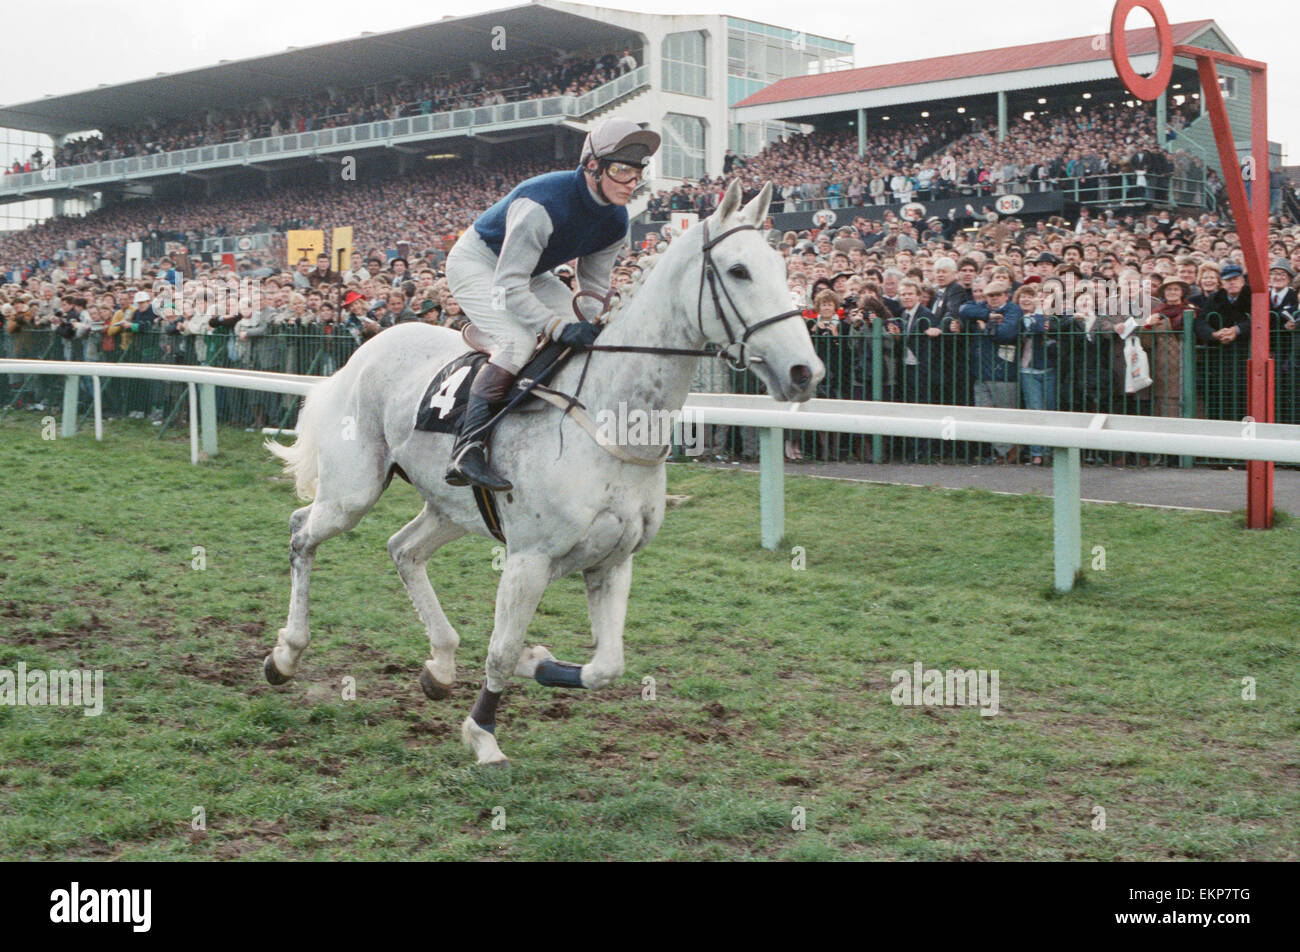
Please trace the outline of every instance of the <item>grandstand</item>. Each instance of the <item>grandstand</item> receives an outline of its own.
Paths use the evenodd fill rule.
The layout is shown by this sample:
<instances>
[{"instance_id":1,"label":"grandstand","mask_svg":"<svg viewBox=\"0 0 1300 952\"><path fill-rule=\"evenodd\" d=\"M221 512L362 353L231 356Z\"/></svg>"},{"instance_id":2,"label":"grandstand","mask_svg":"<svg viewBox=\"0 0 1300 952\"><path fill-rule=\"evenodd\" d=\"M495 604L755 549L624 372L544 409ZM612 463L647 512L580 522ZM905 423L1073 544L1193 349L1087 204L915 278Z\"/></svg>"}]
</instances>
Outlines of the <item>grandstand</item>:
<instances>
[{"instance_id":1,"label":"grandstand","mask_svg":"<svg viewBox=\"0 0 1300 952\"><path fill-rule=\"evenodd\" d=\"M821 172L796 197L798 211L851 207L856 215L870 211L859 206L881 204L895 213L912 200L989 198L978 211L1021 209L1026 215L1073 214L1080 205L1140 207L1157 204L1197 209L1217 206L1216 181L1224 180L1207 115L1202 113L1198 74L1190 60L1176 59L1169 94L1150 105L1134 101L1115 76L1108 50L1090 36L779 80L735 103L731 116L738 125L781 120L813 129L810 139L820 142ZM1213 20L1173 24L1173 41L1237 53L1236 47ZM1231 121L1237 129L1249 128L1251 90L1241 71L1226 67L1221 74ZM1128 30L1128 50L1137 71L1152 72L1157 60L1155 30ZM749 167L761 174L792 172L778 145ZM889 179L920 172L923 187L895 196ZM873 201L868 181L879 171L886 178L886 202ZM897 151L902 138L925 131L923 148ZM780 227L805 227L812 222L786 218ZM855 201L845 201L855 178L861 179ZM1281 146L1269 144L1274 165L1280 164ZM999 207L997 199L1008 193L1019 197ZM925 212L944 215L951 207L940 205ZM1241 135L1239 148L1248 152L1248 136ZM1047 201L1039 193L1057 193ZM1095 164L1084 157L1094 151Z\"/></svg>"},{"instance_id":2,"label":"grandstand","mask_svg":"<svg viewBox=\"0 0 1300 952\"><path fill-rule=\"evenodd\" d=\"M573 159L592 119L615 113L652 123L664 132L665 144L651 173L657 179L694 179L719 173L727 144L753 151L792 128L782 121L728 127L729 104L778 78L852 66L851 44L721 15L666 17L546 0L521 6L243 60L0 108L0 125L51 137L36 160L21 156L0 180L0 203L51 198L55 215L73 198L99 206L137 197L212 197L227 187L274 186L298 180L314 164L341 170L343 159L404 174L427 162L489 163L503 146L560 164Z\"/></svg>"},{"instance_id":3,"label":"grandstand","mask_svg":"<svg viewBox=\"0 0 1300 952\"><path fill-rule=\"evenodd\" d=\"M493 13L472 15L19 104L0 109L0 124L50 138L0 175L0 204L43 202L43 217L99 209L88 218L52 223L0 242L5 269L74 244L120 259L129 240L144 240L146 256L158 257L172 240L203 254L268 252L289 227L356 226L359 247L393 249L400 239L423 249L457 233L518 174L571 163L592 120L611 113L649 122L664 133L664 147L650 169L649 189L630 205L639 239L672 211L708 212L720 177L736 168L751 193L766 175L778 186L773 209L784 227L806 227L819 210L868 206L874 215L929 201L925 214L1014 209L1031 218L1071 212L1080 205L1215 207L1222 177L1192 66L1178 60L1169 97L1145 108L1126 97L1104 52L1088 37L854 69L852 45L722 15L668 17L541 0ZM1095 140L1169 154L1128 176L1113 175L1131 155L1100 156L1096 167L1051 144L1079 138L1080 129ZM428 202L419 214L375 215L376 200L400 178ZM1231 41L1212 20L1174 25L1174 40L1236 51ZM1223 72L1234 122L1249 116L1249 86L1229 68ZM1154 67L1154 30L1128 31L1136 69ZM820 157L819 176L800 174L810 149Z\"/></svg>"}]
</instances>

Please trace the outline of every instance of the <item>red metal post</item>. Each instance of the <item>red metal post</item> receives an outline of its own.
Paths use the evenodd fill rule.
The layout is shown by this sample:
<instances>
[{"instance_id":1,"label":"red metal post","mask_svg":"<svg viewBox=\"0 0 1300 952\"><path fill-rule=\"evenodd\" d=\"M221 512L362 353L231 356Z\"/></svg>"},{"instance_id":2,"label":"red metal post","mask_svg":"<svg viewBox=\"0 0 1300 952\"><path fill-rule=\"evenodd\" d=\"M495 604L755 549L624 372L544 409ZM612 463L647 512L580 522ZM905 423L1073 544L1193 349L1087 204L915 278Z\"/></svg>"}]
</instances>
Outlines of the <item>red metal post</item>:
<instances>
[{"instance_id":1,"label":"red metal post","mask_svg":"<svg viewBox=\"0 0 1300 952\"><path fill-rule=\"evenodd\" d=\"M1268 291L1268 225L1270 198L1270 173L1267 134L1267 74L1263 68L1251 72L1253 181L1251 193L1252 214L1249 222L1238 225L1241 232L1253 231L1259 263L1251 272L1252 295L1251 356L1248 362L1248 413L1257 421L1274 423L1274 363L1270 355L1270 321ZM1270 461L1248 461L1248 529L1271 529L1273 517L1274 463Z\"/></svg>"},{"instance_id":2,"label":"red metal post","mask_svg":"<svg viewBox=\"0 0 1300 952\"><path fill-rule=\"evenodd\" d=\"M1120 79L1134 96L1148 102L1166 94L1175 55L1196 59L1204 106L1209 114L1224 175L1224 182L1237 228L1251 294L1250 356L1247 363L1248 419L1262 423L1275 422L1274 364L1270 356L1270 316L1268 306L1268 224L1270 193L1267 130L1267 67L1264 63L1216 51L1173 44L1167 17L1160 0L1118 0L1111 19L1111 57ZM1251 135L1251 194L1248 200L1234 138L1218 82L1216 61L1244 69L1251 73L1252 112ZM1128 15L1136 6L1145 9L1155 21L1159 56L1156 72L1150 77L1140 77L1128 61L1125 26ZM1248 461L1248 528L1271 528L1273 520L1274 463L1267 461Z\"/></svg>"}]
</instances>

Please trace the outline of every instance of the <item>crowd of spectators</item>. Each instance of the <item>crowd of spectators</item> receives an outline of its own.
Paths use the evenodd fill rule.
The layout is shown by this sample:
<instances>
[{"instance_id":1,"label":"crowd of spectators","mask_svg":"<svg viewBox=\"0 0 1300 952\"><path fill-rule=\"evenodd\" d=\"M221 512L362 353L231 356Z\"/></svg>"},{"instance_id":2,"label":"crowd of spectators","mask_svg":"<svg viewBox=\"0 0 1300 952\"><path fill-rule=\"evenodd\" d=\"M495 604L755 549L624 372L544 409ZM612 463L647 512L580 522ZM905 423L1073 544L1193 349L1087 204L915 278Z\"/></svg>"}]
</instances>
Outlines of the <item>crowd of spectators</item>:
<instances>
[{"instance_id":1,"label":"crowd of spectators","mask_svg":"<svg viewBox=\"0 0 1300 952\"><path fill-rule=\"evenodd\" d=\"M1156 211L1144 216L1083 208L1072 222L1057 216L1029 223L986 213L911 221L886 211L881 221L860 216L829 229L781 232L767 222L764 234L782 255L791 302L802 310L829 369L821 395L966 405L1181 415L1183 396L1185 313L1196 352L1197 414L1237 420L1245 413L1244 364L1251 332L1241 248L1224 215ZM0 239L0 263L13 270L0 291L0 353L28 356L57 337L69 356L97 359L192 360L301 372L329 373L363 340L398 322L417 320L454 326L465 320L441 273L447 251L463 228L518 181L550 166L519 156L481 167L437 163L402 177L391 171L345 183L314 182L195 201L125 203L79 219L59 219ZM100 258L119 261L127 239L164 235L189 246L199 234L353 225L359 250L349 271L334 274L329 256L284 265L286 254L239 259L233 267L192 257L157 260L138 281L97 272ZM1269 248L1273 346L1280 389L1300 397L1300 348L1296 344L1300 229L1290 216L1274 216ZM793 184L819 163L837 162L853 141L796 142L750 164L730 163L749 198L767 178ZM911 130L892 169L929 161L922 149L948 150L969 169L1001 155L978 131L947 140L938 129ZM666 246L658 233L622 256L614 281L619 286ZM1083 158L1096 149L1087 129L1066 126L1044 132L1043 144L1019 129L1029 154L1063 135L1076 135ZM1122 161L1145 148L1141 127L1105 126ZM1148 384L1134 388L1129 378L1135 344L1146 355ZM826 436L812 446L792 439L788 454L841 452ZM1009 462L1022 458L1020 447L981 447L984 458ZM693 185L709 212L726 179ZM940 451L924 441L896 449L917 459ZM1282 423L1300 411L1300 401L1278 399ZM1049 462L1050 450L1031 446L1022 455L1027 462ZM302 342L329 337L331 346L310 352Z\"/></svg>"},{"instance_id":2,"label":"crowd of spectators","mask_svg":"<svg viewBox=\"0 0 1300 952\"><path fill-rule=\"evenodd\" d=\"M507 69L483 72L477 76L443 74L400 80L340 92L337 96L323 90L309 95L281 100L268 108L261 104L121 128L66 140L50 157L58 167L211 145L517 101L563 95L578 96L637 67L636 57L627 48L621 52L582 52L514 65ZM15 161L5 174L37 170L44 167L47 156L39 149L25 162Z\"/></svg>"},{"instance_id":3,"label":"crowd of spectators","mask_svg":"<svg viewBox=\"0 0 1300 952\"><path fill-rule=\"evenodd\" d=\"M202 364L327 375L334 372L364 340L392 325L415 320L459 330L467 320L430 256L391 258L375 249L343 274L331 270L329 255L302 260L293 268L247 269L193 262L190 277L177 267L187 262L165 257L135 280L76 277L58 281L39 278L0 287L0 356ZM248 405L250 426L262 427L277 401L257 399ZM159 418L166 388L150 387L150 399L140 412ZM32 382L34 400L47 399L48 381ZM10 377L11 387L22 378Z\"/></svg>"},{"instance_id":4,"label":"crowd of spectators","mask_svg":"<svg viewBox=\"0 0 1300 952\"><path fill-rule=\"evenodd\" d=\"M915 168L915 162L942 144L961 134L964 127L961 123L935 121L897 129L874 129L868 137L865 155L858 157L856 133L817 133L787 137L768 145L760 154L746 160L727 151L722 177L660 191L651 198L648 207L652 220L666 220L672 211L692 211L707 215L715 206L723 184L734 172L750 187L770 181L774 184L773 213L868 204L870 180L863 173L875 167L889 171Z\"/></svg>"},{"instance_id":5,"label":"crowd of spectators","mask_svg":"<svg viewBox=\"0 0 1300 952\"><path fill-rule=\"evenodd\" d=\"M358 164L356 180L344 180L321 169L317 177L267 191L260 185L207 198L136 200L114 204L80 217L64 216L21 230L0 235L0 267L7 271L51 270L54 251L72 246L78 250L61 255L61 271L86 273L96 268L101 259L120 260L128 242L162 238L196 249L202 238L284 231L297 228L324 229L351 226L356 247L395 248L403 240L420 250L446 247L483 210L522 179L551 170L552 166L531 157L499 159L482 168L458 161L425 164L400 177L395 170Z\"/></svg>"},{"instance_id":6,"label":"crowd of spectators","mask_svg":"<svg viewBox=\"0 0 1300 952\"><path fill-rule=\"evenodd\" d=\"M735 173L750 188L774 182L773 213L931 201L938 199L1051 190L1076 186L1083 199L1106 199L1166 194L1172 176L1190 204L1202 204L1205 169L1200 159L1184 151L1168 152L1159 147L1152 112L1138 108L1110 109L1098 102L1071 113L1039 113L1012 121L1005 142L997 142L996 127L979 127L979 121L931 120L893 128L881 123L871 128L860 157L856 131L795 135L778 140L748 160L727 153L723 176ZM707 214L720 191L720 182L707 179L657 193L650 201L651 220L667 220L673 210ZM1128 190L1121 193L1118 177L1132 174Z\"/></svg>"},{"instance_id":7,"label":"crowd of spectators","mask_svg":"<svg viewBox=\"0 0 1300 952\"><path fill-rule=\"evenodd\" d=\"M766 236L784 257L791 303L800 308L829 368L820 396L927 403L1183 416L1184 320L1190 311L1198 393L1196 415L1239 420L1245 413L1245 366L1250 340L1250 292L1237 236L1214 212L1187 216L1161 210L1141 217L1092 214L1086 207L1074 223L1055 216L1027 225L1016 219L907 221L887 212L884 222L862 219L826 231L782 232L767 224ZM1300 409L1300 344L1297 291L1300 287L1300 229L1290 218L1274 218L1270 244L1271 344L1278 372L1280 422L1290 422ZM985 461L1046 463L1052 458L1048 447L983 447ZM928 459L948 450L937 442L910 441L896 449L913 459ZM1149 378L1143 386L1129 378L1134 347L1142 348ZM786 447L791 459L809 450L795 438ZM882 379L873 379L873 351L879 346ZM817 453L837 455L830 447L824 434Z\"/></svg>"}]
</instances>

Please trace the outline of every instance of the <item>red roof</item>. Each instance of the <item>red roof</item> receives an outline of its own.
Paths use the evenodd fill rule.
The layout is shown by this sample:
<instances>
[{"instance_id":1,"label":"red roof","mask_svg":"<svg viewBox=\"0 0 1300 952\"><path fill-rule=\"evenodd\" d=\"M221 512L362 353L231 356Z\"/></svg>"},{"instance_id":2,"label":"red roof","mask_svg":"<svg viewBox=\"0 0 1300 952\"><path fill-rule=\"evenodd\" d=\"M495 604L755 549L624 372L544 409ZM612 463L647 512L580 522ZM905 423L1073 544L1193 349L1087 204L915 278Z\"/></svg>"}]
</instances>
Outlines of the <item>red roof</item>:
<instances>
[{"instance_id":1,"label":"red roof","mask_svg":"<svg viewBox=\"0 0 1300 952\"><path fill-rule=\"evenodd\" d=\"M739 107L857 92L946 80L977 77L1019 70L1084 63L1109 59L1109 49L1094 49L1096 34L1083 37L932 58L901 63L874 66L778 80L734 105ZM1156 30L1151 27L1126 31L1130 57L1157 52ZM1183 44L1214 22L1208 19L1172 25L1173 43Z\"/></svg>"}]
</instances>

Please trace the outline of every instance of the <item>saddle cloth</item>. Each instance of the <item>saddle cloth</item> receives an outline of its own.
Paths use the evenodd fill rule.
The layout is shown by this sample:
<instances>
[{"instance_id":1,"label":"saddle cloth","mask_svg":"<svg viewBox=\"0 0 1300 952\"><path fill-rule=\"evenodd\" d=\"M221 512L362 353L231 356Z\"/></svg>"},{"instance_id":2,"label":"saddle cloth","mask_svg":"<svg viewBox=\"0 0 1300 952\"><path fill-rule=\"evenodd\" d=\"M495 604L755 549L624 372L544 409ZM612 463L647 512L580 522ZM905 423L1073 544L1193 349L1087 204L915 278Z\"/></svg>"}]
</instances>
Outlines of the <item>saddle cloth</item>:
<instances>
[{"instance_id":1,"label":"saddle cloth","mask_svg":"<svg viewBox=\"0 0 1300 952\"><path fill-rule=\"evenodd\" d=\"M489 356L483 350L472 350L458 356L438 370L426 390L417 410L415 425L417 431L457 434L466 407L473 380ZM509 399L550 370L565 349L564 345L548 342L538 348L516 378ZM533 394L514 407L511 412L527 412L539 410L548 405Z\"/></svg>"},{"instance_id":2,"label":"saddle cloth","mask_svg":"<svg viewBox=\"0 0 1300 952\"><path fill-rule=\"evenodd\" d=\"M415 429L430 432L456 434L465 411L472 382L488 355L474 350L456 357L437 372L426 390L417 410Z\"/></svg>"}]
</instances>

